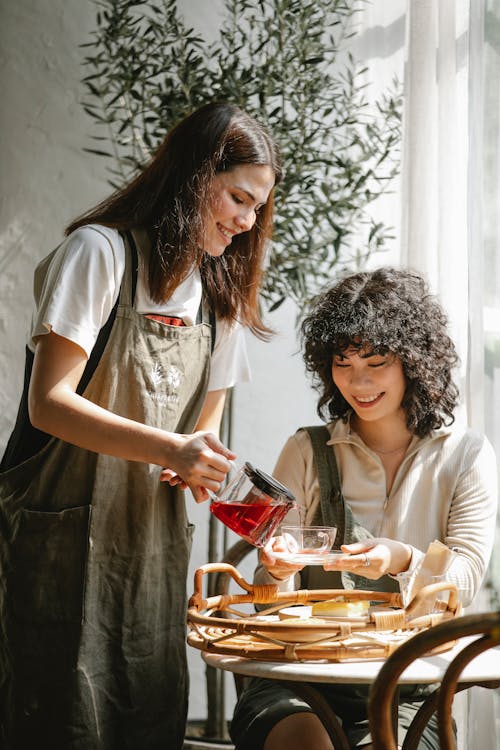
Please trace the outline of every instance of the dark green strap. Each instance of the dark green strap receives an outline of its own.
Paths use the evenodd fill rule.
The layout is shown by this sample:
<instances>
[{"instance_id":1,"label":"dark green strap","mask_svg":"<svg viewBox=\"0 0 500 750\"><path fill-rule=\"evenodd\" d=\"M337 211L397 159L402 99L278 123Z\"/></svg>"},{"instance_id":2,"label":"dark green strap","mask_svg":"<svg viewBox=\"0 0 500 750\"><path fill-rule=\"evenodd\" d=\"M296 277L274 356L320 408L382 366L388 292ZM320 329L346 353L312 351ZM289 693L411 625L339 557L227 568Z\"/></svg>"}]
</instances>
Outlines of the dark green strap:
<instances>
[{"instance_id":1,"label":"dark green strap","mask_svg":"<svg viewBox=\"0 0 500 750\"><path fill-rule=\"evenodd\" d=\"M336 526L337 530L334 549L340 549L340 545L344 543L345 533L345 506L337 464L333 447L326 445L331 436L328 430L323 424L300 428L308 433L312 445L314 460L320 488L320 503L313 520L314 525Z\"/></svg>"},{"instance_id":2,"label":"dark green strap","mask_svg":"<svg viewBox=\"0 0 500 750\"><path fill-rule=\"evenodd\" d=\"M310 437L320 490L320 503L313 520L313 525L328 525L337 527L337 533L333 549L340 549L341 544L348 544L373 538L373 534L363 527L355 518L349 506L344 500L337 463L333 446L327 444L331 437L326 425L315 425L301 428L307 432ZM389 591L398 589L398 585L388 576L383 576L375 581L353 573L347 572L338 573L332 571L337 579L332 588L336 588Z\"/></svg>"}]
</instances>

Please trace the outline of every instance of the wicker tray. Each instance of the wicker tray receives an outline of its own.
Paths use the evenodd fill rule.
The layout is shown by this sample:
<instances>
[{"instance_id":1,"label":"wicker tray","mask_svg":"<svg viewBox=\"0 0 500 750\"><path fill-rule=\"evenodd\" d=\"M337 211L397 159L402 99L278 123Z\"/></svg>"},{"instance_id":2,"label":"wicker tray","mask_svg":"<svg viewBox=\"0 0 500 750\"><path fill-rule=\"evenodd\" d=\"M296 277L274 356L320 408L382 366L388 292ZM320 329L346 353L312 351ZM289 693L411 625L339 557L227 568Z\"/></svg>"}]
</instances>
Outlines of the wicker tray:
<instances>
[{"instance_id":1,"label":"wicker tray","mask_svg":"<svg viewBox=\"0 0 500 750\"><path fill-rule=\"evenodd\" d=\"M399 593L352 590L302 590L290 592L280 592L277 585L260 586L248 583L233 566L223 563L213 563L197 568L194 578L194 592L189 602L187 618L189 630L187 640L190 645L203 651L275 661L335 661L387 657L401 644L420 631L461 614L456 587L446 582L434 584L421 589L405 610ZM341 596L352 602L367 600L371 603L368 615L364 618L337 618L279 619L278 612L285 607L308 604ZM241 594L224 594L203 598L202 592L203 576L208 573L227 573L246 592ZM238 606L243 604L266 605L265 611L249 614L238 610ZM448 591L448 601L436 601L436 595L442 591ZM436 611L428 615L420 613L429 609L430 601ZM439 647L440 652L452 648L453 642Z\"/></svg>"}]
</instances>

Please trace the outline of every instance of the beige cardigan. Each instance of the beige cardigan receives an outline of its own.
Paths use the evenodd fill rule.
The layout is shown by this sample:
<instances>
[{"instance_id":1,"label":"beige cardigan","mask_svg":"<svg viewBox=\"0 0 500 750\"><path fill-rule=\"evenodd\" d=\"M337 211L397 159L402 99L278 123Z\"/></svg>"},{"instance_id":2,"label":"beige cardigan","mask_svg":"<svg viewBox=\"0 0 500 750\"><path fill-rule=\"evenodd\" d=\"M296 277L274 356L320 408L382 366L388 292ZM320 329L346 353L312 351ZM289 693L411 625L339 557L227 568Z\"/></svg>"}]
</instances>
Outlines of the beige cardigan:
<instances>
[{"instance_id":1,"label":"beige cardigan","mask_svg":"<svg viewBox=\"0 0 500 750\"><path fill-rule=\"evenodd\" d=\"M397 473L390 494L386 495L385 472L381 461L345 423L338 421L327 425L331 438L329 442L335 451L344 497L358 521L375 536L400 540L413 547L411 569L421 560L430 542L438 539L458 552L447 577L461 588L471 589L472 596L477 592L485 575L493 547L497 506L497 474L495 454L488 440L479 433L456 426L441 429L422 439L414 438ZM303 431L296 433L288 439L278 459L273 475L290 489L305 512L304 524L311 523L319 502L319 488L309 436ZM260 583L274 581L263 567L258 567L255 580ZM292 578L280 584L281 590L290 590L296 584Z\"/></svg>"}]
</instances>

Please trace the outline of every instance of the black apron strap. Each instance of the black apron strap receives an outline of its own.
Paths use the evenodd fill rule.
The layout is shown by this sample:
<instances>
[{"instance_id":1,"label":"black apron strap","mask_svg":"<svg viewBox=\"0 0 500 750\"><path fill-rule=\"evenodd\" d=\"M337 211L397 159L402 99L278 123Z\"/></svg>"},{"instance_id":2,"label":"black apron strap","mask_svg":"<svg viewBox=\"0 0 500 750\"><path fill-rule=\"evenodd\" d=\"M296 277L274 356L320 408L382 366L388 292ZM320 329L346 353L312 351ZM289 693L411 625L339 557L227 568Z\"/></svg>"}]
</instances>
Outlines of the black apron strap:
<instances>
[{"instance_id":1,"label":"black apron strap","mask_svg":"<svg viewBox=\"0 0 500 750\"><path fill-rule=\"evenodd\" d=\"M34 358L33 352L26 346L24 382L21 399L15 424L4 453L0 466L0 471L5 471L18 465L40 451L49 441L53 436L37 429L30 423L28 407L28 393ZM97 367L106 346L116 315L117 308L120 301L120 292L117 300L106 322L101 329L92 350L77 388L77 393L82 396ZM138 259L136 245L131 232L127 231L121 234L124 240L126 256L126 263L131 261L132 265L131 284L131 306L134 301L137 282ZM127 245L129 249L129 255L127 251Z\"/></svg>"},{"instance_id":2,"label":"black apron strap","mask_svg":"<svg viewBox=\"0 0 500 750\"><path fill-rule=\"evenodd\" d=\"M26 346L25 359L24 383L15 424L10 436L0 464L0 472L4 472L18 465L28 458L34 455L46 445L52 436L33 427L29 419L28 404L28 393L34 359L34 355Z\"/></svg>"},{"instance_id":3,"label":"black apron strap","mask_svg":"<svg viewBox=\"0 0 500 750\"><path fill-rule=\"evenodd\" d=\"M209 321L211 328L211 352L213 352L215 344L216 336L216 318L215 311L213 305L209 304Z\"/></svg>"},{"instance_id":4,"label":"black apron strap","mask_svg":"<svg viewBox=\"0 0 500 750\"><path fill-rule=\"evenodd\" d=\"M77 387L77 394L82 395L90 381L99 363L110 335L113 324L115 319L118 306L121 302L122 298L123 287L123 280L118 297L106 322L100 330L81 379ZM136 244L132 234L129 230L120 233L124 242L126 265L131 262L131 280L130 299L129 303L133 308L137 284L138 268L138 257ZM124 278L128 276L125 272Z\"/></svg>"},{"instance_id":5,"label":"black apron strap","mask_svg":"<svg viewBox=\"0 0 500 750\"><path fill-rule=\"evenodd\" d=\"M136 241L132 230L124 230L119 232L123 239L125 250L125 269L118 297L119 303L134 306L137 285L138 271L138 254Z\"/></svg>"}]
</instances>

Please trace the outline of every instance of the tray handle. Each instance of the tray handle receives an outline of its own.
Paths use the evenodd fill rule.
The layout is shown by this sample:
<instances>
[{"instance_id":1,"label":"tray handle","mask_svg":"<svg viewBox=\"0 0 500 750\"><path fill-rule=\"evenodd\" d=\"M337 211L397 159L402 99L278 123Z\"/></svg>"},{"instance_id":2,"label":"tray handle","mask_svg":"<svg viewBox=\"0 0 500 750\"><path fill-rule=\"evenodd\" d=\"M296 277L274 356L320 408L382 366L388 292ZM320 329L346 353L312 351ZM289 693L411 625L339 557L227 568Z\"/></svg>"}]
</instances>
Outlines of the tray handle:
<instances>
[{"instance_id":1,"label":"tray handle","mask_svg":"<svg viewBox=\"0 0 500 750\"><path fill-rule=\"evenodd\" d=\"M227 563L216 562L203 565L196 570L194 576L194 592L189 601L189 607L194 607L199 610L208 608L212 601L219 601L220 597L212 597L208 600L203 598L203 576L209 573L226 573L245 591L250 595L249 601L256 603L267 602L274 599L278 592L278 584L262 585L257 585L249 583L238 571L235 567Z\"/></svg>"}]
</instances>

